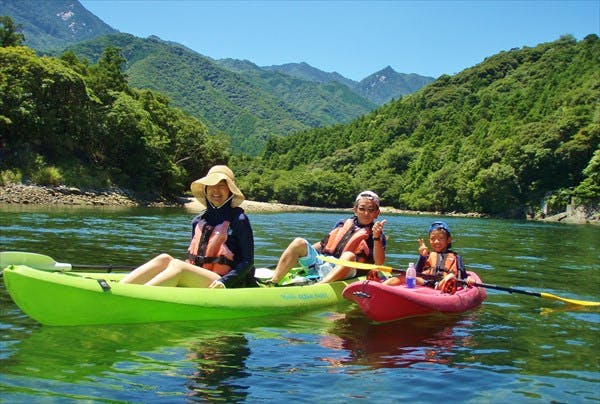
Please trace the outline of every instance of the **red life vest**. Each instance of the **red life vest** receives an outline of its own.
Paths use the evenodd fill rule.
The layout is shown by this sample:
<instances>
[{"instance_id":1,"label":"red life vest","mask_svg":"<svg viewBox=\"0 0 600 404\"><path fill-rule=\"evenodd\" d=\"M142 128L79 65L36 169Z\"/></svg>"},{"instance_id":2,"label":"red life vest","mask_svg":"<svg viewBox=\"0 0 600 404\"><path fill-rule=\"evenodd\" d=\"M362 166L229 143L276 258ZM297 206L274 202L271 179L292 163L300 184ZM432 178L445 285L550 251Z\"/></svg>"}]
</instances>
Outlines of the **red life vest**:
<instances>
[{"instance_id":1,"label":"red life vest","mask_svg":"<svg viewBox=\"0 0 600 404\"><path fill-rule=\"evenodd\" d=\"M445 260L443 263L438 263L438 259L442 259L443 255L435 252L431 252L428 257L423 267L422 273L428 275L436 275L444 273L448 273L453 272L457 277L459 272L458 267L458 262L457 255L453 252L447 252Z\"/></svg>"},{"instance_id":2,"label":"red life vest","mask_svg":"<svg viewBox=\"0 0 600 404\"><path fill-rule=\"evenodd\" d=\"M356 225L354 219L347 219L342 226L338 226L330 232L326 239L321 242L321 252L339 258L342 253L346 251L351 251L358 257L368 257L370 254L370 250L367 244L366 240L370 237L371 233L370 229L365 227L360 227Z\"/></svg>"},{"instance_id":3,"label":"red life vest","mask_svg":"<svg viewBox=\"0 0 600 404\"><path fill-rule=\"evenodd\" d=\"M225 243L228 237L229 221L225 221L219 225L213 226L206 224L205 220L200 220L196 225L194 235L188 248L189 255L187 262L197 266L200 266L221 275L228 273L233 268L233 254Z\"/></svg>"}]
</instances>

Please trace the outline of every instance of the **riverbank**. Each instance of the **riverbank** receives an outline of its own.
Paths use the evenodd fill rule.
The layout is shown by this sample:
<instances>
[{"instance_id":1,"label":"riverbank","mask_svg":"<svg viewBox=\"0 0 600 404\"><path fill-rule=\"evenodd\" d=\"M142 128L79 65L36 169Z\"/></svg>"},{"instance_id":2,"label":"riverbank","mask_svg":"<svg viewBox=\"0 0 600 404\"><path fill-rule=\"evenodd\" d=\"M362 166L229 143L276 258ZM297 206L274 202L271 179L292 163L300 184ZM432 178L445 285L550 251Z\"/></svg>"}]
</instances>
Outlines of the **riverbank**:
<instances>
[{"instance_id":1,"label":"riverbank","mask_svg":"<svg viewBox=\"0 0 600 404\"><path fill-rule=\"evenodd\" d=\"M140 199L132 192L118 188L113 188L101 190L88 190L74 187L58 186L54 187L16 184L9 185L0 187L0 204L47 205L96 206L113 206L132 207L137 206L160 207L184 207L192 212L199 212L205 208L195 198L186 196L180 197L173 200L162 199L152 200ZM351 211L351 209L335 209L252 201L245 200L241 205L248 213L273 212L328 211ZM556 215L543 218L537 218L533 220L582 224L585 223L600 224L600 215L597 211L592 213L580 208L569 208L566 212ZM438 215L468 217L483 217L477 213L449 213L401 210L390 207L381 207L381 213L387 214Z\"/></svg>"},{"instance_id":2,"label":"riverbank","mask_svg":"<svg viewBox=\"0 0 600 404\"><path fill-rule=\"evenodd\" d=\"M16 184L0 187L0 204L47 205L88 206L112 206L131 207L138 206L161 207L184 207L195 213L206 208L194 198L187 196L180 197L173 200L148 200L136 198L133 192L117 188L98 190L89 190L73 187L59 186L53 187ZM299 205L290 205L273 202L263 202L244 200L241 206L248 213L265 212L290 212L313 211L335 211L350 212L352 209L312 207ZM441 214L438 212L426 212L401 210L389 207L381 207L381 213L386 214L415 214L432 215ZM445 215L482 217L478 214L450 214Z\"/></svg>"}]
</instances>

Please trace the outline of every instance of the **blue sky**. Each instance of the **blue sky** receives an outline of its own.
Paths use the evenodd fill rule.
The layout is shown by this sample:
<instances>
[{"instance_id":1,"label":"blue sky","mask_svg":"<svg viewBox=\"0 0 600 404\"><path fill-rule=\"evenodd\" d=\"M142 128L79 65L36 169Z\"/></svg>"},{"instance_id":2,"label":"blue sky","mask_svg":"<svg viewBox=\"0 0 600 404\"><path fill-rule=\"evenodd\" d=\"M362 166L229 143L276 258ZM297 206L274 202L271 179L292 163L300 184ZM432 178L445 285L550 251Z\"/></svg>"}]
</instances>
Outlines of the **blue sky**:
<instances>
[{"instance_id":1,"label":"blue sky","mask_svg":"<svg viewBox=\"0 0 600 404\"><path fill-rule=\"evenodd\" d=\"M162 39L177 42L213 59L230 58L248 60L260 66L302 62L328 72L336 71L346 77L358 81L389 65L398 72L437 77L442 74L453 74L479 63L487 57L502 51L557 40L561 35L570 34L579 40L591 33L600 34L600 0L538 1L432 1L250 1L152 0L80 0L82 5L115 29L141 37L156 35Z\"/></svg>"}]
</instances>

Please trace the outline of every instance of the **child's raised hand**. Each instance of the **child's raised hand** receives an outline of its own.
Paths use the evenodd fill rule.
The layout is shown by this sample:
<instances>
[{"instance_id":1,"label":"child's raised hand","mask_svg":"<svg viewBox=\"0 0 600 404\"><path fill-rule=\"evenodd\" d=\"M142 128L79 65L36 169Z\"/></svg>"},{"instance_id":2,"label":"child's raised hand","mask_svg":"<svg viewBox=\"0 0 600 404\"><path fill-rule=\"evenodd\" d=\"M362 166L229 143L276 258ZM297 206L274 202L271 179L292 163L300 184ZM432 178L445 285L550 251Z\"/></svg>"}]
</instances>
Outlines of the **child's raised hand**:
<instances>
[{"instance_id":1,"label":"child's raised hand","mask_svg":"<svg viewBox=\"0 0 600 404\"><path fill-rule=\"evenodd\" d=\"M422 238L420 238L418 239L419 245L419 254L422 256L427 256L429 255L429 251Z\"/></svg>"}]
</instances>

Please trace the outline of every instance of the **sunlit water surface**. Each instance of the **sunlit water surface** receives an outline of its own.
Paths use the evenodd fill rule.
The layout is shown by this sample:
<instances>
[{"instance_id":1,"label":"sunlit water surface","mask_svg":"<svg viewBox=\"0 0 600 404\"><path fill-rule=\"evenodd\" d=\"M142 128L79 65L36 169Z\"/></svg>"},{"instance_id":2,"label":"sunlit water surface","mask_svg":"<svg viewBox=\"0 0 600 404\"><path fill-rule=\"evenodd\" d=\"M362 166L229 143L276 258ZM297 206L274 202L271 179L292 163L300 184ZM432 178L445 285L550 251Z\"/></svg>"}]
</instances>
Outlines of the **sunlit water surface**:
<instances>
[{"instance_id":1,"label":"sunlit water surface","mask_svg":"<svg viewBox=\"0 0 600 404\"><path fill-rule=\"evenodd\" d=\"M372 324L350 303L324 310L286 317L212 323L175 323L72 327L43 327L24 315L12 302L0 279L0 401L184 402L188 401L265 402L293 401L306 402L383 402L407 400L414 402L556 402L575 403L600 401L600 310L569 306L554 300L490 290L481 308L459 315L422 317L385 324ZM485 282L584 300L599 300L600 227L589 225L572 225L453 217L445 218L453 232L454 247ZM41 208L0 206L0 249L36 252L52 256L56 261L84 264L136 265L163 251L182 257L187 246L193 213L180 209L129 209ZM344 213L316 213L250 214L256 241L256 266L273 266L289 241L299 235L316 242ZM401 269L416 258L417 238L424 237L432 216L387 216L386 233L389 238L387 264Z\"/></svg>"}]
</instances>

